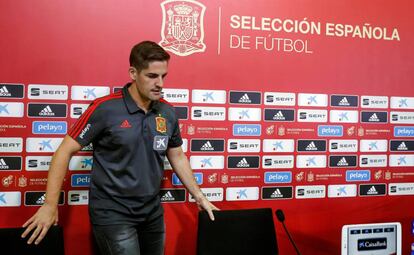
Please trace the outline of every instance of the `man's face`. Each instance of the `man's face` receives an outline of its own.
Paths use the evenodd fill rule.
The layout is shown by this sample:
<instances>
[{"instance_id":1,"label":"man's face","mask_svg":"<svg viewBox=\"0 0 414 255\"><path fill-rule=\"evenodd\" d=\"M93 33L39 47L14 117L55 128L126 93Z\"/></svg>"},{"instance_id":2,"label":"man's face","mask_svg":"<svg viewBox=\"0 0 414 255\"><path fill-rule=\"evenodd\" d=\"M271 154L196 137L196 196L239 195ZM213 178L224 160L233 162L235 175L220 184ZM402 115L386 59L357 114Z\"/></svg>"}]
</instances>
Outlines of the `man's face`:
<instances>
[{"instance_id":1,"label":"man's face","mask_svg":"<svg viewBox=\"0 0 414 255\"><path fill-rule=\"evenodd\" d=\"M163 87L164 83L164 79L167 74L168 68L168 61L154 61L149 63L148 68L137 71L136 78L136 83L138 92L141 98L145 101L153 101L161 99L161 91Z\"/></svg>"}]
</instances>

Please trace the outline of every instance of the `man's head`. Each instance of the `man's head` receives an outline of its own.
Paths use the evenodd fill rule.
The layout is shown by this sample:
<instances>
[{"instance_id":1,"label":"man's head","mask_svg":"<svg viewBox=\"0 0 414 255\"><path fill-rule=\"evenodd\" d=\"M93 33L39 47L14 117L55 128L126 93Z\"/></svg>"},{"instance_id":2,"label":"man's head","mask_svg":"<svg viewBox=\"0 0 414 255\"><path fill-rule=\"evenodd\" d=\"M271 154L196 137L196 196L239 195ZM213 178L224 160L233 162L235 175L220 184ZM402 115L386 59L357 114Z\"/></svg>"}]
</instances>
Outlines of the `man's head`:
<instances>
[{"instance_id":1,"label":"man's head","mask_svg":"<svg viewBox=\"0 0 414 255\"><path fill-rule=\"evenodd\" d=\"M157 44L150 41L144 41L134 46L131 51L130 58L130 65L129 72L133 85L138 97L138 100L145 104L155 100L159 100L161 97L161 91L163 87L164 79L168 71L168 60L170 59L170 55L161 47Z\"/></svg>"},{"instance_id":2,"label":"man's head","mask_svg":"<svg viewBox=\"0 0 414 255\"><path fill-rule=\"evenodd\" d=\"M160 46L154 42L150 41L143 41L134 46L131 51L129 60L130 66L135 68L139 72L144 69L148 68L149 62L157 61L164 62L164 61L168 62L171 56Z\"/></svg>"}]
</instances>

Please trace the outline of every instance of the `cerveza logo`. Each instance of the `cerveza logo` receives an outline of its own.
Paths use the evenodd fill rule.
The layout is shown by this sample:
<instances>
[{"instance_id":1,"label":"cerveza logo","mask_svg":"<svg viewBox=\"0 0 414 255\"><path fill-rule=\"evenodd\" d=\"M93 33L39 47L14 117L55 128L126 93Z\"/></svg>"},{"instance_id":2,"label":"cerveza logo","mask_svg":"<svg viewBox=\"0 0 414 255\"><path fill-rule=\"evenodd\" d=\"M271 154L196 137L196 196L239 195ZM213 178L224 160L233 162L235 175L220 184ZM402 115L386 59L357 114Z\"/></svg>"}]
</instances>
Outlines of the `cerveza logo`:
<instances>
[{"instance_id":1,"label":"cerveza logo","mask_svg":"<svg viewBox=\"0 0 414 255\"><path fill-rule=\"evenodd\" d=\"M179 56L187 56L197 52L205 52L206 46L203 41L204 39L204 16L206 8L203 4L193 0L168 0L161 3L161 5L163 16L161 34L162 39L159 44L165 49Z\"/></svg>"}]
</instances>

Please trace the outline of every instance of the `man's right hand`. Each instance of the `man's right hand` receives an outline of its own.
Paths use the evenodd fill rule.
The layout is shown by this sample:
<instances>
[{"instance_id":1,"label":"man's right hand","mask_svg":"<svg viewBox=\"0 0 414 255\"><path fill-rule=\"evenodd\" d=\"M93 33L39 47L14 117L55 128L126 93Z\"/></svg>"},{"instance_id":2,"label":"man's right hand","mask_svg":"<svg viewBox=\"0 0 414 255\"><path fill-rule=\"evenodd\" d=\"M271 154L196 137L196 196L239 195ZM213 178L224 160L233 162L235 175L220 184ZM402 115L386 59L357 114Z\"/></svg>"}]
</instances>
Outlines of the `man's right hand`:
<instances>
[{"instance_id":1,"label":"man's right hand","mask_svg":"<svg viewBox=\"0 0 414 255\"><path fill-rule=\"evenodd\" d=\"M52 225L57 225L58 221L58 210L57 206L52 206L46 203L41 206L35 214L27 221L23 224L23 228L27 228L24 232L21 237L24 238L33 230L34 230L27 243L31 244L34 240L36 245L40 243L47 233L49 229Z\"/></svg>"}]
</instances>

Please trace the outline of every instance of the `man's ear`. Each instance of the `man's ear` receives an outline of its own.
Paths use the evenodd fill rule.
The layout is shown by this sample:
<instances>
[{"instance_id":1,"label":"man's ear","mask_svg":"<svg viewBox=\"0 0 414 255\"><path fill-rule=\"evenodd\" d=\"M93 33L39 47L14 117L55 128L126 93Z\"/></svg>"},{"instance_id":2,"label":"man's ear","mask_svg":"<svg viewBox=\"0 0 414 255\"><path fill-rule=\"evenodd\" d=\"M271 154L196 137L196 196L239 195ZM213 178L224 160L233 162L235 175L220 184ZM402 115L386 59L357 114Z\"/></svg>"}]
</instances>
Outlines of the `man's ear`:
<instances>
[{"instance_id":1,"label":"man's ear","mask_svg":"<svg viewBox=\"0 0 414 255\"><path fill-rule=\"evenodd\" d=\"M128 71L131 79L132 80L134 81L138 79L137 78L138 72L136 68L131 66Z\"/></svg>"}]
</instances>

